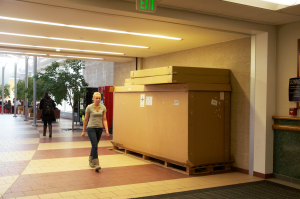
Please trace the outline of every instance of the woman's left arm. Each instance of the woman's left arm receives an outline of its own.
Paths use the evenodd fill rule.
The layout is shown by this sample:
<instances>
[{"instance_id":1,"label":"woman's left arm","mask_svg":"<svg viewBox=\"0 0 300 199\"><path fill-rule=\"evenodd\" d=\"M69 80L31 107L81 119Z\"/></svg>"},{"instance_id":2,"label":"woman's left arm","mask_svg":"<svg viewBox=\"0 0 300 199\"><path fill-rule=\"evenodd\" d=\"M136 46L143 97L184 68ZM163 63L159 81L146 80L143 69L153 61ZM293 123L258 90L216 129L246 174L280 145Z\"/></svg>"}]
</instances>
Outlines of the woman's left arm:
<instances>
[{"instance_id":1,"label":"woman's left arm","mask_svg":"<svg viewBox=\"0 0 300 199\"><path fill-rule=\"evenodd\" d=\"M105 111L103 114L103 124L106 130L107 137L109 137L110 134L109 134L107 122L106 113Z\"/></svg>"}]
</instances>

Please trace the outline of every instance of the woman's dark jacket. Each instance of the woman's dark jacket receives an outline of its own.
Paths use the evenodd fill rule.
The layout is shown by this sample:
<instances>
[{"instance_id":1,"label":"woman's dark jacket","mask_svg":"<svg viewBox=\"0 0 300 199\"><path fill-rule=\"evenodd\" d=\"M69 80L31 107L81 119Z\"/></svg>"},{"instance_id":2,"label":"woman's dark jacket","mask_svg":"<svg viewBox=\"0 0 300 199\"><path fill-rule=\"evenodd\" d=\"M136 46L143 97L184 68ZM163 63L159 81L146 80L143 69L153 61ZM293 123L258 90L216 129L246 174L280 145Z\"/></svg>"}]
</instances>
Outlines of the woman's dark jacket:
<instances>
[{"instance_id":1,"label":"woman's dark jacket","mask_svg":"<svg viewBox=\"0 0 300 199\"><path fill-rule=\"evenodd\" d=\"M40 102L40 108L42 111L42 121L55 121L55 116L53 110L55 109L55 105L54 101L50 98L49 99L51 100L52 104L52 111L50 115L45 115L43 114L43 110L42 110L44 106L45 98L43 98Z\"/></svg>"}]
</instances>

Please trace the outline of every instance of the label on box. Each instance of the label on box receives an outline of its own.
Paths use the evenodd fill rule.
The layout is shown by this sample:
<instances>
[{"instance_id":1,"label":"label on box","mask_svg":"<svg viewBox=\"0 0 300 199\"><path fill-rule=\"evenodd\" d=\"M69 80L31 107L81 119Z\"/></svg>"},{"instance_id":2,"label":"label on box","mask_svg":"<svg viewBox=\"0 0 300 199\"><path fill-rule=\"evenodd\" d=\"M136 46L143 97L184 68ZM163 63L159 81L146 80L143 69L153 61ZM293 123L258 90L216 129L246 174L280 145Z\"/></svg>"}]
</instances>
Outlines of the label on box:
<instances>
[{"instance_id":1,"label":"label on box","mask_svg":"<svg viewBox=\"0 0 300 199\"><path fill-rule=\"evenodd\" d=\"M147 96L146 99L146 105L152 105L152 96Z\"/></svg>"},{"instance_id":2,"label":"label on box","mask_svg":"<svg viewBox=\"0 0 300 199\"><path fill-rule=\"evenodd\" d=\"M218 105L218 101L213 99L211 101L211 105L217 106Z\"/></svg>"},{"instance_id":3,"label":"label on box","mask_svg":"<svg viewBox=\"0 0 300 199\"><path fill-rule=\"evenodd\" d=\"M220 100L224 100L224 92L220 92Z\"/></svg>"},{"instance_id":4,"label":"label on box","mask_svg":"<svg viewBox=\"0 0 300 199\"><path fill-rule=\"evenodd\" d=\"M174 100L174 105L179 105L179 100Z\"/></svg>"},{"instance_id":5,"label":"label on box","mask_svg":"<svg viewBox=\"0 0 300 199\"><path fill-rule=\"evenodd\" d=\"M145 94L141 94L140 97L140 107L144 107L145 103Z\"/></svg>"}]
</instances>

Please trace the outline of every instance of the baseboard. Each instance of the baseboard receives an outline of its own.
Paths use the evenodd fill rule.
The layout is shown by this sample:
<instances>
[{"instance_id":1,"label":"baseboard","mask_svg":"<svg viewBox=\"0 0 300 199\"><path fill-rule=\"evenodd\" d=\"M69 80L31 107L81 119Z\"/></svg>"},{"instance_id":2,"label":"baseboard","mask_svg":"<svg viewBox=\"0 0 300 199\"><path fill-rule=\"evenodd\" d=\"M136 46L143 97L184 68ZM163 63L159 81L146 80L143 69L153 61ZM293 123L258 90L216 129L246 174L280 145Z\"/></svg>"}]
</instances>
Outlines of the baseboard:
<instances>
[{"instance_id":1,"label":"baseboard","mask_svg":"<svg viewBox=\"0 0 300 199\"><path fill-rule=\"evenodd\" d=\"M253 176L254 176L265 179L273 178L274 177L273 173L269 174L265 174L254 171L253 172Z\"/></svg>"},{"instance_id":2,"label":"baseboard","mask_svg":"<svg viewBox=\"0 0 300 199\"><path fill-rule=\"evenodd\" d=\"M232 166L232 170L235 171L247 174L249 174L249 170L245 169Z\"/></svg>"}]
</instances>

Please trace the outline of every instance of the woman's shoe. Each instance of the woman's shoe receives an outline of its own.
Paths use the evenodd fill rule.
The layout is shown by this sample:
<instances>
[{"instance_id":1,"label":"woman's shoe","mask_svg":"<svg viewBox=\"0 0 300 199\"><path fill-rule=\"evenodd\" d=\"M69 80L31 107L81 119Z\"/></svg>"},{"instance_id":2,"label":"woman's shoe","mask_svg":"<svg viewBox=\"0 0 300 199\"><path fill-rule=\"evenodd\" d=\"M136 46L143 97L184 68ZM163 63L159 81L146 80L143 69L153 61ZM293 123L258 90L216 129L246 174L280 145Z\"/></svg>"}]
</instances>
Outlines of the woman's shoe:
<instances>
[{"instance_id":1,"label":"woman's shoe","mask_svg":"<svg viewBox=\"0 0 300 199\"><path fill-rule=\"evenodd\" d=\"M43 136L47 136L46 135L47 126L43 126Z\"/></svg>"},{"instance_id":2,"label":"woman's shoe","mask_svg":"<svg viewBox=\"0 0 300 199\"><path fill-rule=\"evenodd\" d=\"M99 164L99 159L93 159L92 162L95 166L95 171L97 171L98 172L101 168Z\"/></svg>"},{"instance_id":3,"label":"woman's shoe","mask_svg":"<svg viewBox=\"0 0 300 199\"><path fill-rule=\"evenodd\" d=\"M49 138L53 137L52 136L52 125L49 125Z\"/></svg>"},{"instance_id":4,"label":"woman's shoe","mask_svg":"<svg viewBox=\"0 0 300 199\"><path fill-rule=\"evenodd\" d=\"M92 168L96 167L95 166L92 161L93 160L92 156L89 156L89 166Z\"/></svg>"}]
</instances>

